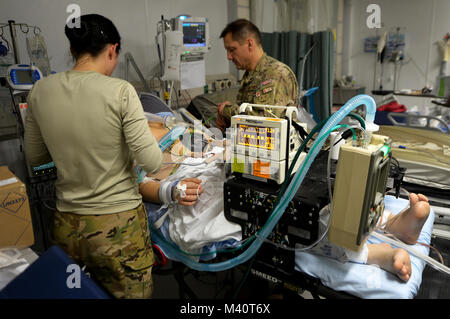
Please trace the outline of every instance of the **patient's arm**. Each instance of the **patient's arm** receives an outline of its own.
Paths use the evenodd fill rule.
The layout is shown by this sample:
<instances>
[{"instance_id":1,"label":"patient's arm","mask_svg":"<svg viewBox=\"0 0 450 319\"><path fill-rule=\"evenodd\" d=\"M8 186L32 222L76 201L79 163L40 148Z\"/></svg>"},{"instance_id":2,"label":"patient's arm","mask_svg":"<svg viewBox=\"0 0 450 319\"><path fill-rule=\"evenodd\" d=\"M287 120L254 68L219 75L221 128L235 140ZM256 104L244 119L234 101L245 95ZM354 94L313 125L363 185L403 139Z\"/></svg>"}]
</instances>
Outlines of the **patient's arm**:
<instances>
[{"instance_id":1,"label":"patient's arm","mask_svg":"<svg viewBox=\"0 0 450 319\"><path fill-rule=\"evenodd\" d=\"M163 166L157 174L147 175L153 179L147 182L141 182L139 185L139 191L145 201L156 203L161 203L163 202L159 195L159 191L161 184L159 181L164 179L170 175L177 166L174 162L180 162L186 156L191 156L194 154L187 149L186 149L180 141L176 141L174 146L163 153L163 163L170 163ZM194 178L188 178L180 181L181 186L186 185L186 189L183 191L176 194L172 193L172 200L175 195L179 204L187 206L192 206L197 202L198 198L203 192L201 185L201 180ZM150 129L158 142L169 130L160 123L149 122L148 124Z\"/></svg>"},{"instance_id":2,"label":"patient's arm","mask_svg":"<svg viewBox=\"0 0 450 319\"><path fill-rule=\"evenodd\" d=\"M139 184L139 191L142 196L144 201L146 201L156 203L161 203L161 201L159 197L159 191L160 183L155 181L149 181L145 183L143 183L143 182Z\"/></svg>"}]
</instances>

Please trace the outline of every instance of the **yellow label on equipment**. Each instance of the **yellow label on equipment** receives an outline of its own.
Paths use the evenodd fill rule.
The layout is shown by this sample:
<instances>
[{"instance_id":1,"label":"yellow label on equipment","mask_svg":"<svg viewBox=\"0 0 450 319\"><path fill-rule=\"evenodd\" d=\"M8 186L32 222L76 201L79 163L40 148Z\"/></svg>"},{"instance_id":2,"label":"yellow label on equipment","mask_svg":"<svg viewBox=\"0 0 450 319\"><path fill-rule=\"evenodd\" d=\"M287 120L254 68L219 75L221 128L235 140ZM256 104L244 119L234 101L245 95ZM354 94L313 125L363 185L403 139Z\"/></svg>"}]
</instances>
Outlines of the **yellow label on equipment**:
<instances>
[{"instance_id":1,"label":"yellow label on equipment","mask_svg":"<svg viewBox=\"0 0 450 319\"><path fill-rule=\"evenodd\" d=\"M232 170L233 172L244 173L245 171L245 165L244 161L240 160L236 157L234 157L232 165Z\"/></svg>"},{"instance_id":2,"label":"yellow label on equipment","mask_svg":"<svg viewBox=\"0 0 450 319\"><path fill-rule=\"evenodd\" d=\"M166 91L164 93L164 98L165 100L169 100L170 98L170 93Z\"/></svg>"}]
</instances>

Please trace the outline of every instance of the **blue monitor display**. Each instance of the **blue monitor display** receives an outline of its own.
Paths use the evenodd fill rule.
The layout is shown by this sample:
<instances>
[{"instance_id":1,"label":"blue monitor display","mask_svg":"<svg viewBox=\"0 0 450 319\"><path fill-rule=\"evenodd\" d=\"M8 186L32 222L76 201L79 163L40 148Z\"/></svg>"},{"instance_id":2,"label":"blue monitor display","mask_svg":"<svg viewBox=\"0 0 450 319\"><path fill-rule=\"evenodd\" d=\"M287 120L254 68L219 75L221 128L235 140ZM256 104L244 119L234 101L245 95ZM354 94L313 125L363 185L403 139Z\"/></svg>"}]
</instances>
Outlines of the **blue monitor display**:
<instances>
[{"instance_id":1,"label":"blue monitor display","mask_svg":"<svg viewBox=\"0 0 450 319\"><path fill-rule=\"evenodd\" d=\"M206 32L205 23L199 22L183 22L183 42L185 47L206 47Z\"/></svg>"}]
</instances>

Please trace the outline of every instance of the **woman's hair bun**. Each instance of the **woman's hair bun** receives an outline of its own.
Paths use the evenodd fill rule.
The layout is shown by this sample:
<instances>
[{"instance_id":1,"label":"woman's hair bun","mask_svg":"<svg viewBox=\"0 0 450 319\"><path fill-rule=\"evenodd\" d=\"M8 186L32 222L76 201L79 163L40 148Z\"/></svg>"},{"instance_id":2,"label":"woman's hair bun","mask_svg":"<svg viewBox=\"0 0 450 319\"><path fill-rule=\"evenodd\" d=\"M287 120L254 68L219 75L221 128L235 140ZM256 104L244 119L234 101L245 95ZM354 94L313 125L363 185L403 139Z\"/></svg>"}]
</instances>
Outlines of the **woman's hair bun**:
<instances>
[{"instance_id":1,"label":"woman's hair bun","mask_svg":"<svg viewBox=\"0 0 450 319\"><path fill-rule=\"evenodd\" d=\"M81 40L85 39L88 35L89 31L89 28L86 22L84 21L80 21L80 27L73 27L68 29L71 30L70 35L73 40Z\"/></svg>"},{"instance_id":2,"label":"woman's hair bun","mask_svg":"<svg viewBox=\"0 0 450 319\"><path fill-rule=\"evenodd\" d=\"M71 51L76 59L77 58L86 53L95 57L102 52L107 44L118 44L116 51L119 54L121 38L114 24L107 18L97 14L89 14L87 15L83 15L79 17L80 21L79 27L74 26L70 27L66 24L65 29L65 33L70 43Z\"/></svg>"}]
</instances>

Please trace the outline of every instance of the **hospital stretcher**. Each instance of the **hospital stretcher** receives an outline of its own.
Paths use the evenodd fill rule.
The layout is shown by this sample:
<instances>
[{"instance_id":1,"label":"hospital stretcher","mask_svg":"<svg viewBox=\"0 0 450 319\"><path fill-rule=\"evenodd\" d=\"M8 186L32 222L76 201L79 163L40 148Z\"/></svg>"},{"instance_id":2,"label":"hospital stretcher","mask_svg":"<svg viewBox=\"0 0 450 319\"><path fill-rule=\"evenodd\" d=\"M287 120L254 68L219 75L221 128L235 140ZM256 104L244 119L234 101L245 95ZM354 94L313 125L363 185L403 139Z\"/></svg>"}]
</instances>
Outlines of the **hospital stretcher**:
<instances>
[{"instance_id":1,"label":"hospital stretcher","mask_svg":"<svg viewBox=\"0 0 450 319\"><path fill-rule=\"evenodd\" d=\"M310 290L315 294L334 298L338 297L357 298L392 298L390 299L412 298L417 294L422 280L422 274L425 267L425 262L415 256L411 256L412 268L412 276L407 283L402 282L395 276L375 266L359 264L348 262L344 263L325 257L316 255L307 251L303 252L295 252L295 268L290 275L282 274L280 280L298 288ZM431 241L431 234L435 217L434 212L432 211L421 233L419 240L422 244L429 245ZM386 207L396 214L407 205L407 201L390 196L386 196ZM171 242L167 220L164 225L153 234L152 239L157 248L161 240ZM164 211L160 206L150 203L145 203L149 219L149 224L152 225ZM425 255L429 254L429 247L417 243L415 248ZM158 251L166 258L177 261L176 256L171 256L159 248ZM379 241L374 238L369 238L369 243L375 243ZM181 285L185 285L182 281Z\"/></svg>"},{"instance_id":2,"label":"hospital stretcher","mask_svg":"<svg viewBox=\"0 0 450 319\"><path fill-rule=\"evenodd\" d=\"M410 255L412 268L412 276L407 283L402 282L394 275L383 270L377 266L361 264L350 262L345 263L306 251L297 251L295 255L295 270L288 276L280 272L279 280L293 286L310 291L315 294L331 298L365 298L388 299L403 299L414 298L419 290L422 279L422 274L426 263L417 257ZM430 244L435 212L431 211L418 240L421 244L414 245L414 249L428 256L429 249L426 245ZM390 210L395 214L401 211L406 205L408 201L390 196L386 196L386 209ZM158 246L163 241L174 244L170 238L168 227L168 221L157 232L152 234L152 241ZM151 226L165 211L158 205L151 203L145 203ZM369 236L368 243L380 243L378 239ZM176 256L167 255L160 250L164 257L176 261Z\"/></svg>"},{"instance_id":3,"label":"hospital stretcher","mask_svg":"<svg viewBox=\"0 0 450 319\"><path fill-rule=\"evenodd\" d=\"M295 252L295 269L288 275L284 272L279 273L280 277L278 280L298 289L311 291L315 294L332 298L342 297L349 298L413 298L418 292L422 278L422 274L426 263L415 256L411 256L413 275L407 283L403 283L395 276L375 266L358 264L349 262L343 263L329 258L316 255L307 251L303 252ZM167 208L161 208L161 205L145 202L147 212L152 233L152 240L156 246L160 247L161 241L175 245L170 237L169 223L170 215L156 232L152 227L166 212ZM407 205L407 200L386 195L386 209L391 210L395 215ZM426 245L430 244L434 220L434 212L432 211L422 231L419 241ZM178 271L174 273L177 277L180 286L191 294L193 293L185 283L181 275L182 265L178 263ZM162 257L178 262L177 257L158 248ZM418 244L413 247L427 256L430 250L425 246ZM204 247L203 252L207 252L216 249L221 246ZM208 262L214 262L215 255L208 255ZM369 243L375 243L379 241L374 238L369 238ZM269 272L274 270L268 269Z\"/></svg>"}]
</instances>

